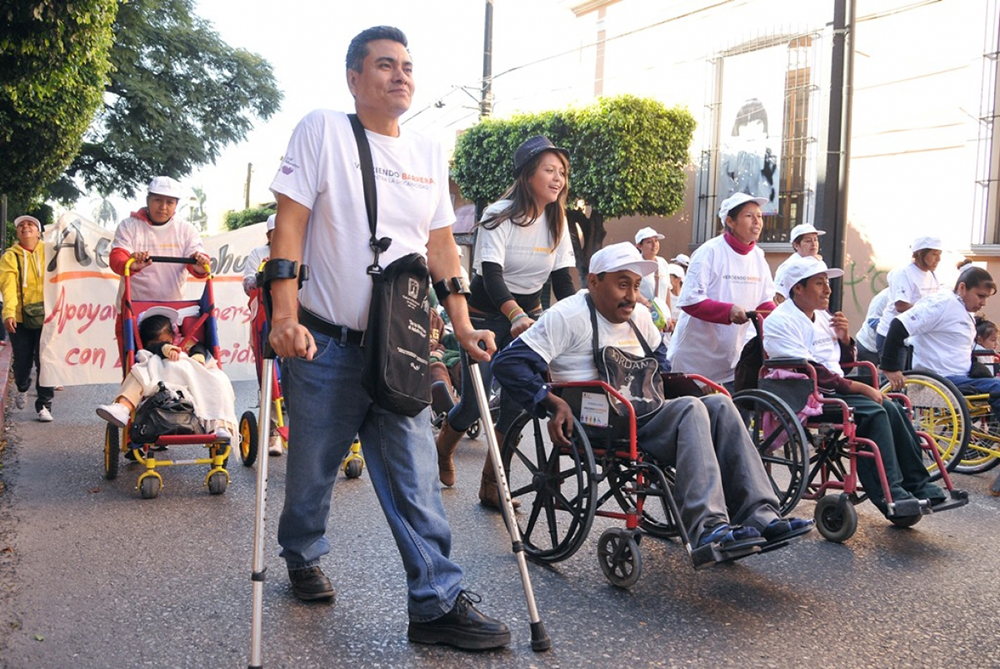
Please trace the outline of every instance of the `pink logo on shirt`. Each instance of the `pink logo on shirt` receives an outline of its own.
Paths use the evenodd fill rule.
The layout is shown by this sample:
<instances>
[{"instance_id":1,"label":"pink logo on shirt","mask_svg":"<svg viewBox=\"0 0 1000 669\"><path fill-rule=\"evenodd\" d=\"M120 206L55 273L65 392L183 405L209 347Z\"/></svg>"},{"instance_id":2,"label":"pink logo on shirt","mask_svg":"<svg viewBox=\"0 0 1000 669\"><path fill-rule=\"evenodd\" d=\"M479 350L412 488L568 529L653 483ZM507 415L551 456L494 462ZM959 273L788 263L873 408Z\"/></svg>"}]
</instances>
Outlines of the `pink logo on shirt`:
<instances>
[{"instance_id":1,"label":"pink logo on shirt","mask_svg":"<svg viewBox=\"0 0 1000 669\"><path fill-rule=\"evenodd\" d=\"M286 175L287 175L291 174L294 170L295 169L290 166L284 164L281 168L281 172Z\"/></svg>"}]
</instances>

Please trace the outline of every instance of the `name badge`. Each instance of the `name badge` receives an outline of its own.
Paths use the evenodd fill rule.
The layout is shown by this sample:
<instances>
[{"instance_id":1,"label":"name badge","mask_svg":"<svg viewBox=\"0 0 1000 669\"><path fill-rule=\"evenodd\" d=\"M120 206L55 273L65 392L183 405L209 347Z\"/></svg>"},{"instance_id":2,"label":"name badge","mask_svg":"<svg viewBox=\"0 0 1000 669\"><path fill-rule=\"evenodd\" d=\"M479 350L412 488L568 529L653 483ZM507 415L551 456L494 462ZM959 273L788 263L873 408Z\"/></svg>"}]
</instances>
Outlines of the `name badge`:
<instances>
[{"instance_id":1,"label":"name badge","mask_svg":"<svg viewBox=\"0 0 1000 669\"><path fill-rule=\"evenodd\" d=\"M602 393L597 393L583 392L581 398L581 408L580 423L582 424L601 428L608 427L609 415L609 407L606 396Z\"/></svg>"}]
</instances>

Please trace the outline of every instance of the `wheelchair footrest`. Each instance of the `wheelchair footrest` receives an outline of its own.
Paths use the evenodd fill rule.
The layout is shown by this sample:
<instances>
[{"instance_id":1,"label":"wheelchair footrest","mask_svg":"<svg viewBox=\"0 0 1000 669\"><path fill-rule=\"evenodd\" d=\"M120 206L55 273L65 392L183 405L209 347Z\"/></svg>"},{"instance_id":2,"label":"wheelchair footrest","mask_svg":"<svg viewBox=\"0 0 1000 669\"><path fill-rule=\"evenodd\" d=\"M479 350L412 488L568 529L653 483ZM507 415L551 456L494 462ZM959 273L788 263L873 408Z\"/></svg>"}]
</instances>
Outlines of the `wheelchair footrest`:
<instances>
[{"instance_id":1,"label":"wheelchair footrest","mask_svg":"<svg viewBox=\"0 0 1000 669\"><path fill-rule=\"evenodd\" d=\"M718 563L734 561L761 552L761 545L757 544L731 550L722 550L719 543L712 543L691 550L691 558L695 569L703 569L714 565Z\"/></svg>"},{"instance_id":2,"label":"wheelchair footrest","mask_svg":"<svg viewBox=\"0 0 1000 669\"><path fill-rule=\"evenodd\" d=\"M940 512L962 507L968 504L969 500L968 491L952 489L949 498L931 506L932 512Z\"/></svg>"},{"instance_id":3,"label":"wheelchair footrest","mask_svg":"<svg viewBox=\"0 0 1000 669\"><path fill-rule=\"evenodd\" d=\"M889 516L905 517L919 515L926 515L933 512L927 500L913 498L904 500L891 504Z\"/></svg>"}]
</instances>

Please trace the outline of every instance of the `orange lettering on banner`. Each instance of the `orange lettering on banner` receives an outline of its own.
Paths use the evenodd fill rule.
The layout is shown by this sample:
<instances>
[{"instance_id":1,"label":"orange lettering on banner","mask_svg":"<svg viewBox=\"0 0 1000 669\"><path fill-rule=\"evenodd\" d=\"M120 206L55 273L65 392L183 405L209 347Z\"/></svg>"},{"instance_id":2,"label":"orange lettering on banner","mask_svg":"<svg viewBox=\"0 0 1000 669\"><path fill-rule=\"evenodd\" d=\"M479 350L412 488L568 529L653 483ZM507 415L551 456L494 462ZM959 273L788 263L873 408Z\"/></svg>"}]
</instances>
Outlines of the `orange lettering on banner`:
<instances>
[{"instance_id":1,"label":"orange lettering on banner","mask_svg":"<svg viewBox=\"0 0 1000 669\"><path fill-rule=\"evenodd\" d=\"M71 321L79 321L83 323L76 331L79 335L92 326L95 321L115 321L115 308L111 305L85 302L78 304L66 304L65 287L60 287L59 295L52 311L45 320L50 323L54 321L57 323L57 333L62 334L67 324Z\"/></svg>"}]
</instances>

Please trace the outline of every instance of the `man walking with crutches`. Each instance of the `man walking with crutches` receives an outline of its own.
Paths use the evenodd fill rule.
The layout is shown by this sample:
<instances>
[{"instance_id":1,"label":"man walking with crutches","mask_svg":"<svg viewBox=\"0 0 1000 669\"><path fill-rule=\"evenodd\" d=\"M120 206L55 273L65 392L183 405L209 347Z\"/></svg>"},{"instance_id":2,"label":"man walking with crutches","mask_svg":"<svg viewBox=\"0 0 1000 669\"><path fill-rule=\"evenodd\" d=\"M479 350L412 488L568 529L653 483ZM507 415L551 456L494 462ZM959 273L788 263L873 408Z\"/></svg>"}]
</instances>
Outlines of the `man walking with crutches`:
<instances>
[{"instance_id":1,"label":"man walking with crutches","mask_svg":"<svg viewBox=\"0 0 1000 669\"><path fill-rule=\"evenodd\" d=\"M410 418L375 405L362 384L363 342L373 284L366 270L372 259L358 147L347 115L319 109L306 116L296 128L271 187L279 203L270 264L287 263L272 283L273 309L270 340L282 363L283 392L289 404L290 428L284 508L279 522L278 535L294 594L301 600L332 600L335 589L320 568L320 558L330 551L326 533L332 491L338 468L356 433L361 437L371 480L406 568L408 586L409 640L420 643L442 643L465 649L489 649L510 644L508 626L476 610L479 597L462 589L462 570L450 560L451 536L440 495L429 408ZM455 219L447 188L447 162L438 144L400 127L399 117L409 108L414 87L412 65L402 31L376 26L354 37L347 54L347 81L368 140L377 177L377 218L379 233L393 240L380 259L384 265L409 253L425 254L432 280L459 287L460 263L450 227ZM455 290L443 299L459 340L474 360L487 360L495 349L492 332L472 330L463 293ZM292 262L309 265L310 278L298 293Z\"/></svg>"}]
</instances>

